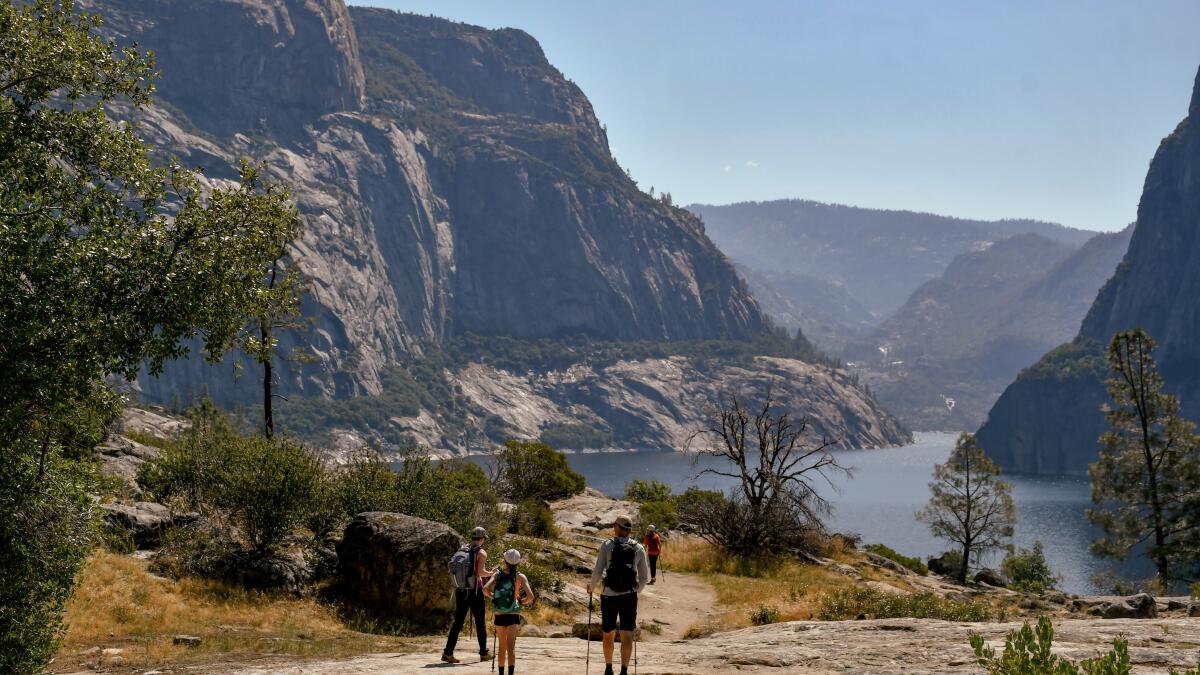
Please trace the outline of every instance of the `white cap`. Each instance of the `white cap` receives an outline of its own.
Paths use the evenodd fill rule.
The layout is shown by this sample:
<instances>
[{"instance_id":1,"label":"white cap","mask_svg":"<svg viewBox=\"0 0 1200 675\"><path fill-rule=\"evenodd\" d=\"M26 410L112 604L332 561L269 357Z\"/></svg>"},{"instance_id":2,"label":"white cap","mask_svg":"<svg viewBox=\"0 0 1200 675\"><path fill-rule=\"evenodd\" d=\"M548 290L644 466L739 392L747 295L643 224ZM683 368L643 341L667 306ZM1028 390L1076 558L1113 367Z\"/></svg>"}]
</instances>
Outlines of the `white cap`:
<instances>
[{"instance_id":1,"label":"white cap","mask_svg":"<svg viewBox=\"0 0 1200 675\"><path fill-rule=\"evenodd\" d=\"M651 533L652 532L656 531L656 526L652 524L650 524L648 529Z\"/></svg>"},{"instance_id":2,"label":"white cap","mask_svg":"<svg viewBox=\"0 0 1200 675\"><path fill-rule=\"evenodd\" d=\"M504 553L503 557L506 563L514 566L519 564L521 560L521 554L515 549L510 549Z\"/></svg>"}]
</instances>

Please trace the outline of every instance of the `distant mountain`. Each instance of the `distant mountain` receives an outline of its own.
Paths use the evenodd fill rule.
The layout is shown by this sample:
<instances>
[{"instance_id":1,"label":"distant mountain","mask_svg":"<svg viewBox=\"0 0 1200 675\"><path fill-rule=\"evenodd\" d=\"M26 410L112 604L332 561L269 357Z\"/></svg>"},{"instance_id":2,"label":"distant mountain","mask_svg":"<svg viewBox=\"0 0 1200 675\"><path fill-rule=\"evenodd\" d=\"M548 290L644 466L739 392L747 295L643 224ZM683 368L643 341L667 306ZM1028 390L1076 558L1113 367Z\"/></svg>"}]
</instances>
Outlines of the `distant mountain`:
<instances>
[{"instance_id":1,"label":"distant mountain","mask_svg":"<svg viewBox=\"0 0 1200 675\"><path fill-rule=\"evenodd\" d=\"M844 354L863 372L866 380L880 400L915 429L976 429L1008 381L1049 349L1074 334L1098 290L1111 275L1128 246L1131 227L1121 232L1096 235L1079 249L1034 233L1003 239L981 250L958 255L940 277L921 286L894 315L879 326L870 337L852 344Z\"/></svg>"},{"instance_id":2,"label":"distant mountain","mask_svg":"<svg viewBox=\"0 0 1200 675\"><path fill-rule=\"evenodd\" d=\"M830 350L862 336L876 323L875 318L843 286L810 275L775 271L757 271L735 262L735 266L757 300L761 309L779 325L791 332L798 330L818 346Z\"/></svg>"},{"instance_id":3,"label":"distant mountain","mask_svg":"<svg viewBox=\"0 0 1200 675\"><path fill-rule=\"evenodd\" d=\"M707 233L725 253L754 272L808 275L841 286L880 321L897 310L918 286L940 275L956 255L985 247L988 243L1018 234L1035 233L1061 243L1080 245L1096 233L1033 220L979 221L906 211L877 210L800 200L763 201L717 206L697 204L686 207L703 218Z\"/></svg>"},{"instance_id":4,"label":"distant mountain","mask_svg":"<svg viewBox=\"0 0 1200 675\"><path fill-rule=\"evenodd\" d=\"M1148 171L1138 211L1136 225L1124 260L1096 298L1073 341L1050 352L1041 361L1022 372L998 400L977 434L982 446L1006 469L1023 472L1083 474L1096 456L1104 423L1101 407L1106 402L1104 349L1115 332L1142 326L1160 345L1155 355L1168 390L1179 395L1184 416L1200 420L1200 78L1198 74L1188 116L1160 144Z\"/></svg>"}]
</instances>

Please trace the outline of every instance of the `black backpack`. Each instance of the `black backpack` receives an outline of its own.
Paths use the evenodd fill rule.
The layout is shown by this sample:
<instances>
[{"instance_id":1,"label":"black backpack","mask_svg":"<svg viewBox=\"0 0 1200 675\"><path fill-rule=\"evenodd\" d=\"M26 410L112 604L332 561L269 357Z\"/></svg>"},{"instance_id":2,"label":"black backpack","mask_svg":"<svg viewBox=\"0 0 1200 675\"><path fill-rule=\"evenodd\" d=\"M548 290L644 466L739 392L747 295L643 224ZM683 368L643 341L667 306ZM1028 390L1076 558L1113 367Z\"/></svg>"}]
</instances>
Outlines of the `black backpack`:
<instances>
[{"instance_id":1,"label":"black backpack","mask_svg":"<svg viewBox=\"0 0 1200 675\"><path fill-rule=\"evenodd\" d=\"M613 546L609 554L609 558L604 581L606 587L619 593L623 593L635 590L637 583L636 554L638 544L628 539L612 538Z\"/></svg>"}]
</instances>

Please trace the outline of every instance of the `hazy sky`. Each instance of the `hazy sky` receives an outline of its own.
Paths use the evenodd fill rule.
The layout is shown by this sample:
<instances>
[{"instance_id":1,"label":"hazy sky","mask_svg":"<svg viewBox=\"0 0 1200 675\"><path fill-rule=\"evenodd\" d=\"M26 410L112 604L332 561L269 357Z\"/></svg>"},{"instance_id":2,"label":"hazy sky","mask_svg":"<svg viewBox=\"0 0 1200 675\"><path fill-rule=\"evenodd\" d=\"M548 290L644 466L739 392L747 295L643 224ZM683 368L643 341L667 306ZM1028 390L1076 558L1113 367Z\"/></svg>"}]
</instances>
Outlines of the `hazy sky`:
<instances>
[{"instance_id":1,"label":"hazy sky","mask_svg":"<svg viewBox=\"0 0 1200 675\"><path fill-rule=\"evenodd\" d=\"M1133 220L1147 166L1159 141L1185 116L1200 57L1200 0L1051 2L1047 0L794 2L782 0L694 1L354 0L365 4L436 15L489 27L518 27L538 38L551 62L583 88L608 131L615 156L643 186L671 191L677 203L719 203L792 197L881 208L901 208L980 218L1031 217L1096 229L1116 229Z\"/></svg>"}]
</instances>

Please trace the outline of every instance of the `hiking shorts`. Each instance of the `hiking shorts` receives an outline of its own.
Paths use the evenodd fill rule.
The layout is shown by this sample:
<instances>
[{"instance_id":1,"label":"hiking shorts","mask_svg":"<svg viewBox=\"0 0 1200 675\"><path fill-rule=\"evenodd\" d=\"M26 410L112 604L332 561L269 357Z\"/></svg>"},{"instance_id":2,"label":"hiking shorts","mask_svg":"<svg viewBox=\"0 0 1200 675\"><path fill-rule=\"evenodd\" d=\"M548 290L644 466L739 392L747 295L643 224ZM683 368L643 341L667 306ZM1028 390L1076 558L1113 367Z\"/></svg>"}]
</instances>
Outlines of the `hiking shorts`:
<instances>
[{"instance_id":1,"label":"hiking shorts","mask_svg":"<svg viewBox=\"0 0 1200 675\"><path fill-rule=\"evenodd\" d=\"M636 629L638 596L635 591L613 596L601 595L601 617L602 631L607 633L617 629L618 623L621 631L632 631Z\"/></svg>"},{"instance_id":2,"label":"hiking shorts","mask_svg":"<svg viewBox=\"0 0 1200 675\"><path fill-rule=\"evenodd\" d=\"M517 613L498 613L494 615L495 627L504 627L518 625L521 623L521 615Z\"/></svg>"}]
</instances>

